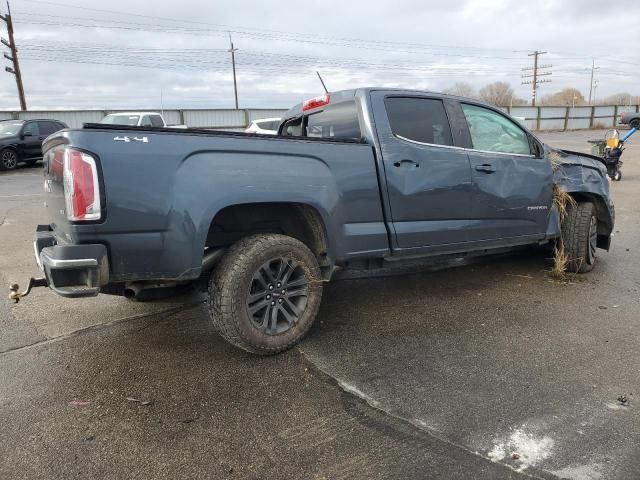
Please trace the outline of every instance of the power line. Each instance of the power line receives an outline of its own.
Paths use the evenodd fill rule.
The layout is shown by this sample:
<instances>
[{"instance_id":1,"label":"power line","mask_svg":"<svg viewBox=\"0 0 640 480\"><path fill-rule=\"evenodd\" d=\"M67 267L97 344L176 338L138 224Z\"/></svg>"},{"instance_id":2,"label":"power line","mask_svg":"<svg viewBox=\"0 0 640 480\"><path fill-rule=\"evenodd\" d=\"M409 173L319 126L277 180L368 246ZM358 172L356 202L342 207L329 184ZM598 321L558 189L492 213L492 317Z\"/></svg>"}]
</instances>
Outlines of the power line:
<instances>
[{"instance_id":1,"label":"power line","mask_svg":"<svg viewBox=\"0 0 640 480\"><path fill-rule=\"evenodd\" d=\"M300 41L308 43L341 43L374 44L390 49L396 49L400 47L407 47L415 49L463 49L483 51L497 51L517 53L525 52L525 50L520 50L497 48L442 45L436 45L378 40L371 40L349 37L336 37L314 34L307 32L290 32L279 30L248 28L243 28L225 24L220 24L191 20L177 20L173 18L89 7L82 5L42 0L22 0L26 2L66 7L79 11L92 11L130 17L135 17L167 21L178 23L205 26L198 31L207 32L213 28L225 33L254 35L271 36L277 39L292 41L294 36ZM112 20L105 20L111 24L116 23ZM117 21L124 24L132 22ZM81 17L74 17L78 19L86 19ZM174 28L181 28L177 24ZM53 16L46 14L47 18ZM136 24L149 26L149 24ZM65 16L61 18L71 18Z\"/></svg>"}]
</instances>

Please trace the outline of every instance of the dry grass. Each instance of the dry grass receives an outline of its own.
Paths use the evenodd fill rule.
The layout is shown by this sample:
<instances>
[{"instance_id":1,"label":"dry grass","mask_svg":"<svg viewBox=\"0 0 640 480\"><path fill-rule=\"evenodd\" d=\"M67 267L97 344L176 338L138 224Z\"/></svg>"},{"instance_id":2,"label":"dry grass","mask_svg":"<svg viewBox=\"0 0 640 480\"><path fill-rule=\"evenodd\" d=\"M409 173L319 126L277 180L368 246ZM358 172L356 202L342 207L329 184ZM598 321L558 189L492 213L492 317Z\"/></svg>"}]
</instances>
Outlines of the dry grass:
<instances>
[{"instance_id":1,"label":"dry grass","mask_svg":"<svg viewBox=\"0 0 640 480\"><path fill-rule=\"evenodd\" d=\"M555 279L562 280L566 280L566 271L569 260L568 256L561 241L560 241L554 250L553 265L551 272L551 277Z\"/></svg>"},{"instance_id":2,"label":"dry grass","mask_svg":"<svg viewBox=\"0 0 640 480\"><path fill-rule=\"evenodd\" d=\"M565 249L561 238L560 238L554 250L553 265L551 272L551 277L557 280L567 280L567 275L566 270L570 259ZM576 201L570 194L563 190L557 185L557 184L553 184L553 205L557 210L560 217L560 221L563 222L567 217L569 209L576 205Z\"/></svg>"},{"instance_id":3,"label":"dry grass","mask_svg":"<svg viewBox=\"0 0 640 480\"><path fill-rule=\"evenodd\" d=\"M560 216L560 220L563 221L566 217L568 213L568 209L576 205L576 201L570 194L563 190L555 183L553 186L553 206L555 206Z\"/></svg>"},{"instance_id":4,"label":"dry grass","mask_svg":"<svg viewBox=\"0 0 640 480\"><path fill-rule=\"evenodd\" d=\"M559 153L557 152L550 152L548 156L552 169L555 173L560 167L561 163L561 157Z\"/></svg>"}]
</instances>

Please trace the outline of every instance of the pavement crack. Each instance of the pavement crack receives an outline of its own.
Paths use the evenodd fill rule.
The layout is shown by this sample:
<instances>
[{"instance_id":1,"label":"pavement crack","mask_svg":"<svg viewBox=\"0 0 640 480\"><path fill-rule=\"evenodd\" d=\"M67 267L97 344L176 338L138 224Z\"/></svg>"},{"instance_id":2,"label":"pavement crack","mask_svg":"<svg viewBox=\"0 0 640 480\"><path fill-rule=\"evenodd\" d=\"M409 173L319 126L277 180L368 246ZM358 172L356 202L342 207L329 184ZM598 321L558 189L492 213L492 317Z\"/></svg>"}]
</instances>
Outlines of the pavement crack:
<instances>
[{"instance_id":1,"label":"pavement crack","mask_svg":"<svg viewBox=\"0 0 640 480\"><path fill-rule=\"evenodd\" d=\"M451 441L438 432L420 423L414 419L405 416L399 413L386 408L378 401L363 392L355 386L344 381L331 374L327 369L323 368L311 360L299 346L297 349L305 361L315 370L326 378L344 392L363 402L371 408L394 420L407 424L432 438L438 441L477 457L487 462L500 465L510 470L523 478L539 480L546 480L559 478L555 475L541 472L535 474L523 471L513 466L501 462L497 462L461 444Z\"/></svg>"},{"instance_id":2,"label":"pavement crack","mask_svg":"<svg viewBox=\"0 0 640 480\"><path fill-rule=\"evenodd\" d=\"M96 325L92 325L63 335L39 341L29 344L16 347L0 352L0 358L6 355L26 351L30 349L58 342L81 335L92 332L98 331L123 323L136 320L140 320L157 315L171 315L175 313L183 312L187 309L194 308L202 304L204 302L200 300L199 301L186 303L181 305L157 311L116 319L112 321ZM148 327L146 325L140 328L143 329Z\"/></svg>"},{"instance_id":3,"label":"pavement crack","mask_svg":"<svg viewBox=\"0 0 640 480\"><path fill-rule=\"evenodd\" d=\"M21 203L17 205L6 210L6 211L0 220L0 227L4 225L6 221L10 214L12 214L15 210L25 206L25 203ZM34 203L36 202L32 200L31 202L26 202L29 203Z\"/></svg>"}]
</instances>

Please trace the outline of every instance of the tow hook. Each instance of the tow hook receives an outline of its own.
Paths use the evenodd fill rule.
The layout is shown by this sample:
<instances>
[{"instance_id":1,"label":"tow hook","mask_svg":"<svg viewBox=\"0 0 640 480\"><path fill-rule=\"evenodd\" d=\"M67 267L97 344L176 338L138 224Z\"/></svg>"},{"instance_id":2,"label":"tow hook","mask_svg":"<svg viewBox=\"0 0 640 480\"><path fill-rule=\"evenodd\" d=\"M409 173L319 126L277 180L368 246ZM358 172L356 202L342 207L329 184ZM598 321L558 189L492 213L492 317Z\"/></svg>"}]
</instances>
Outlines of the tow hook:
<instances>
[{"instance_id":1,"label":"tow hook","mask_svg":"<svg viewBox=\"0 0 640 480\"><path fill-rule=\"evenodd\" d=\"M10 291L9 298L17 304L21 298L27 296L34 287L47 287L48 285L46 278L35 278L31 277L29 281L26 290L23 292L19 292L20 286L15 283L10 285L9 290Z\"/></svg>"}]
</instances>

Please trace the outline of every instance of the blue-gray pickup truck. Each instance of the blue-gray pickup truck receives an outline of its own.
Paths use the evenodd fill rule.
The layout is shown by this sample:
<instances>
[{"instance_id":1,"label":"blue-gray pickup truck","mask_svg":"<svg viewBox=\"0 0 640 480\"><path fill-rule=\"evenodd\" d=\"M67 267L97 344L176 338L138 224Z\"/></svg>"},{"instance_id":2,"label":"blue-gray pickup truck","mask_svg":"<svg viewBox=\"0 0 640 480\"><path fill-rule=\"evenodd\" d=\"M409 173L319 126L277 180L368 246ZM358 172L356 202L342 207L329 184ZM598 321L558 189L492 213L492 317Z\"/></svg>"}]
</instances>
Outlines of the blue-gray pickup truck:
<instances>
[{"instance_id":1,"label":"blue-gray pickup truck","mask_svg":"<svg viewBox=\"0 0 640 480\"><path fill-rule=\"evenodd\" d=\"M45 276L30 282L71 298L105 293L136 297L151 290L193 284L206 286L212 325L233 345L257 354L275 354L295 344L311 327L320 304L323 287L337 269L379 267L389 260L411 262L429 256L486 254L525 245L559 244L565 249L568 271L587 272L594 267L597 247L608 249L615 219L605 167L597 157L550 148L500 110L474 100L425 92L379 88L366 88L332 93L303 102L286 113L276 136L191 129L180 130L88 124L81 129L64 130L49 137L44 144L44 175L49 224L37 226L34 255ZM13 284L12 299L25 295Z\"/></svg>"}]
</instances>

